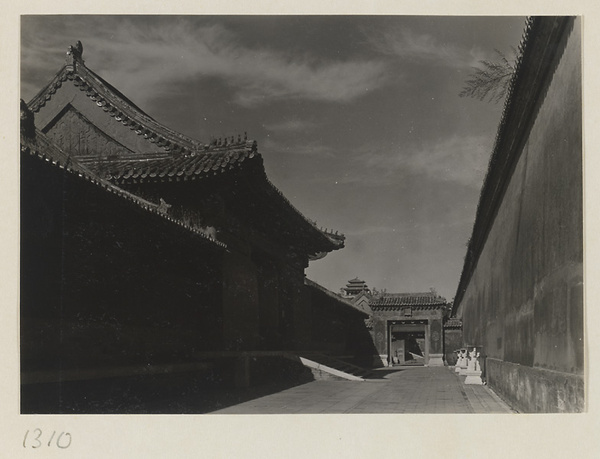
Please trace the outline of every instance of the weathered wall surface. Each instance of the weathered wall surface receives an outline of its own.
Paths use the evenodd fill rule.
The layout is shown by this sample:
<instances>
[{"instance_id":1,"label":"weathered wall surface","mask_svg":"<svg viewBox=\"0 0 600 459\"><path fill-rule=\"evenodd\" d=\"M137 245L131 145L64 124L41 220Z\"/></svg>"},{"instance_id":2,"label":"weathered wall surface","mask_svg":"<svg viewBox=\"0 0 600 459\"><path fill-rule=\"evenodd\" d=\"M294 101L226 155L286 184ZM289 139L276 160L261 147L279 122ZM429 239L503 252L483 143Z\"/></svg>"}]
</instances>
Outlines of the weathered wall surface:
<instances>
[{"instance_id":1,"label":"weathered wall surface","mask_svg":"<svg viewBox=\"0 0 600 459\"><path fill-rule=\"evenodd\" d=\"M462 329L444 329L444 355L445 361L447 365L456 365L457 357L454 351L459 349L463 347L463 338Z\"/></svg>"},{"instance_id":2,"label":"weathered wall surface","mask_svg":"<svg viewBox=\"0 0 600 459\"><path fill-rule=\"evenodd\" d=\"M223 322L224 342L226 350L256 350L259 346L259 299L257 271L256 265L246 256L235 252L225 253L223 264Z\"/></svg>"},{"instance_id":3,"label":"weathered wall surface","mask_svg":"<svg viewBox=\"0 0 600 459\"><path fill-rule=\"evenodd\" d=\"M569 32L565 47L551 75L549 85L537 101L537 111L494 221L458 309L464 323L464 342L473 345L482 345L490 363L488 367L488 382L519 410L554 412L583 410L583 373L584 369L582 183L582 145L580 21L576 19L574 28Z\"/></svg>"},{"instance_id":4,"label":"weathered wall surface","mask_svg":"<svg viewBox=\"0 0 600 459\"><path fill-rule=\"evenodd\" d=\"M538 412L542 413L557 412L578 412L584 410L584 382L582 376L561 372L555 372L538 368L533 371L529 367L495 359L489 357L486 361L486 378L493 383L494 390L506 397L510 394L513 401L514 408L522 412Z\"/></svg>"}]
</instances>

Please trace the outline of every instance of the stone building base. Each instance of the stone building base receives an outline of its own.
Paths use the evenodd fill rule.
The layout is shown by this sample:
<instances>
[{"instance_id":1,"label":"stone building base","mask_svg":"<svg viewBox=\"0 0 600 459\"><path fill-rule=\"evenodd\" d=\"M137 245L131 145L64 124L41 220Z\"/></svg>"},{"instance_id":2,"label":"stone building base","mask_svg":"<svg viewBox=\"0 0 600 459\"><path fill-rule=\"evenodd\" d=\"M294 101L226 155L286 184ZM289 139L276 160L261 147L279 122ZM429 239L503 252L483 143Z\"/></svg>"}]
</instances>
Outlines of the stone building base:
<instances>
[{"instance_id":1,"label":"stone building base","mask_svg":"<svg viewBox=\"0 0 600 459\"><path fill-rule=\"evenodd\" d=\"M443 354L429 354L429 359L428 366L444 366Z\"/></svg>"},{"instance_id":2,"label":"stone building base","mask_svg":"<svg viewBox=\"0 0 600 459\"><path fill-rule=\"evenodd\" d=\"M486 377L489 386L506 400L517 411L534 413L585 412L585 397L583 376L520 365L488 357L486 361Z\"/></svg>"},{"instance_id":3,"label":"stone building base","mask_svg":"<svg viewBox=\"0 0 600 459\"><path fill-rule=\"evenodd\" d=\"M388 365L388 355L386 354L381 354L377 355L373 355L373 366L376 368L383 367L387 367Z\"/></svg>"}]
</instances>

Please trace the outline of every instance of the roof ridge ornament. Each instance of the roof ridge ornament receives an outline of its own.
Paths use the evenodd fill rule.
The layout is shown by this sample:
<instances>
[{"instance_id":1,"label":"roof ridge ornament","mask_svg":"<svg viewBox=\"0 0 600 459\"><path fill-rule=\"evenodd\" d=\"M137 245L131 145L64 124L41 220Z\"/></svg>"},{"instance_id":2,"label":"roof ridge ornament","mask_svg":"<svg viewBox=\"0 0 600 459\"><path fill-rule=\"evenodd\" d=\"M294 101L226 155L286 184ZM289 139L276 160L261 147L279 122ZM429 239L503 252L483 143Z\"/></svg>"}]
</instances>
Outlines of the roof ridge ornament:
<instances>
[{"instance_id":1,"label":"roof ridge ornament","mask_svg":"<svg viewBox=\"0 0 600 459\"><path fill-rule=\"evenodd\" d=\"M25 137L31 139L35 137L35 131L34 116L33 112L29 109L27 105L22 98L20 101L20 133Z\"/></svg>"},{"instance_id":2,"label":"roof ridge ornament","mask_svg":"<svg viewBox=\"0 0 600 459\"><path fill-rule=\"evenodd\" d=\"M82 58L83 51L83 47L82 42L78 40L74 46L72 45L68 47L66 55L66 62L67 70L71 72L76 71L76 63L84 64L84 60Z\"/></svg>"}]
</instances>

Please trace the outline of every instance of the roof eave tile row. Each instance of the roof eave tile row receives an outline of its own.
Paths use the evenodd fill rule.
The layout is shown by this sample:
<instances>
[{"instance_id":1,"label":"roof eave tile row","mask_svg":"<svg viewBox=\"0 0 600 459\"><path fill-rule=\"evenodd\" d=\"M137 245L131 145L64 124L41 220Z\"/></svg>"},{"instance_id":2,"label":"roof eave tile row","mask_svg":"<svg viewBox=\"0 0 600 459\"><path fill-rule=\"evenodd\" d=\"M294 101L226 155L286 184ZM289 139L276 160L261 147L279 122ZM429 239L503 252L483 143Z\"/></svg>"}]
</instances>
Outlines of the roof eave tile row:
<instances>
[{"instance_id":1,"label":"roof eave tile row","mask_svg":"<svg viewBox=\"0 0 600 459\"><path fill-rule=\"evenodd\" d=\"M255 143L248 142L233 147L216 149L209 152L193 152L189 155L177 158L164 158L142 162L130 160L118 161L108 161L106 165L107 169L106 178L119 183L157 182L191 180L213 176L241 167L242 163L254 158L261 159L257 153Z\"/></svg>"},{"instance_id":2,"label":"roof eave tile row","mask_svg":"<svg viewBox=\"0 0 600 459\"><path fill-rule=\"evenodd\" d=\"M390 308L414 307L419 308L433 308L442 307L447 304L446 300L442 297L436 296L402 294L404 295L394 295L372 298L369 304L373 309Z\"/></svg>"},{"instance_id":3,"label":"roof eave tile row","mask_svg":"<svg viewBox=\"0 0 600 459\"><path fill-rule=\"evenodd\" d=\"M462 327L462 320L455 318L450 318L443 324L444 329L461 329Z\"/></svg>"},{"instance_id":4,"label":"roof eave tile row","mask_svg":"<svg viewBox=\"0 0 600 459\"><path fill-rule=\"evenodd\" d=\"M110 182L99 177L76 162L72 161L70 157L57 147L46 140L42 133L37 131L35 140L33 141L22 136L20 149L23 153L32 155L70 173L107 191L135 204L143 210L156 215L190 232L204 240L204 241L222 249L227 249L226 244L220 242L201 231L177 219L175 219L160 210L158 205L143 199L116 186ZM42 151L41 146L46 152Z\"/></svg>"},{"instance_id":5,"label":"roof eave tile row","mask_svg":"<svg viewBox=\"0 0 600 459\"><path fill-rule=\"evenodd\" d=\"M379 305L369 304L370 308L374 311L395 311L410 307L412 309L418 310L433 309L439 309L444 307L444 304L438 304L416 305Z\"/></svg>"}]
</instances>

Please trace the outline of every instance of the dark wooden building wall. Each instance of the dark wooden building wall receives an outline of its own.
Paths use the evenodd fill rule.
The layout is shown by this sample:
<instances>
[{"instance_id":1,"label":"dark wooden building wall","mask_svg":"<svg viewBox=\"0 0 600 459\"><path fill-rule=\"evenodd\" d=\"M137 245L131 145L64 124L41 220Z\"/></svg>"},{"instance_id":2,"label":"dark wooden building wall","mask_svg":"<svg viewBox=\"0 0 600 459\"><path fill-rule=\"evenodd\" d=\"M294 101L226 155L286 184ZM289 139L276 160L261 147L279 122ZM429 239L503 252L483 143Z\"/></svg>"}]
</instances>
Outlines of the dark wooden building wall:
<instances>
[{"instance_id":1,"label":"dark wooden building wall","mask_svg":"<svg viewBox=\"0 0 600 459\"><path fill-rule=\"evenodd\" d=\"M373 355L377 353L370 334L365 325L366 316L348 305L335 299L316 288L306 284L303 289L303 308L311 315L307 320L309 327L305 349L325 352L332 355L352 357L357 365L372 366Z\"/></svg>"},{"instance_id":2,"label":"dark wooden building wall","mask_svg":"<svg viewBox=\"0 0 600 459\"><path fill-rule=\"evenodd\" d=\"M89 182L35 157L24 155L21 162L22 182L21 209L21 345L22 369L95 367L134 363L150 363L189 359L197 351L223 348L221 254L198 237Z\"/></svg>"}]
</instances>

